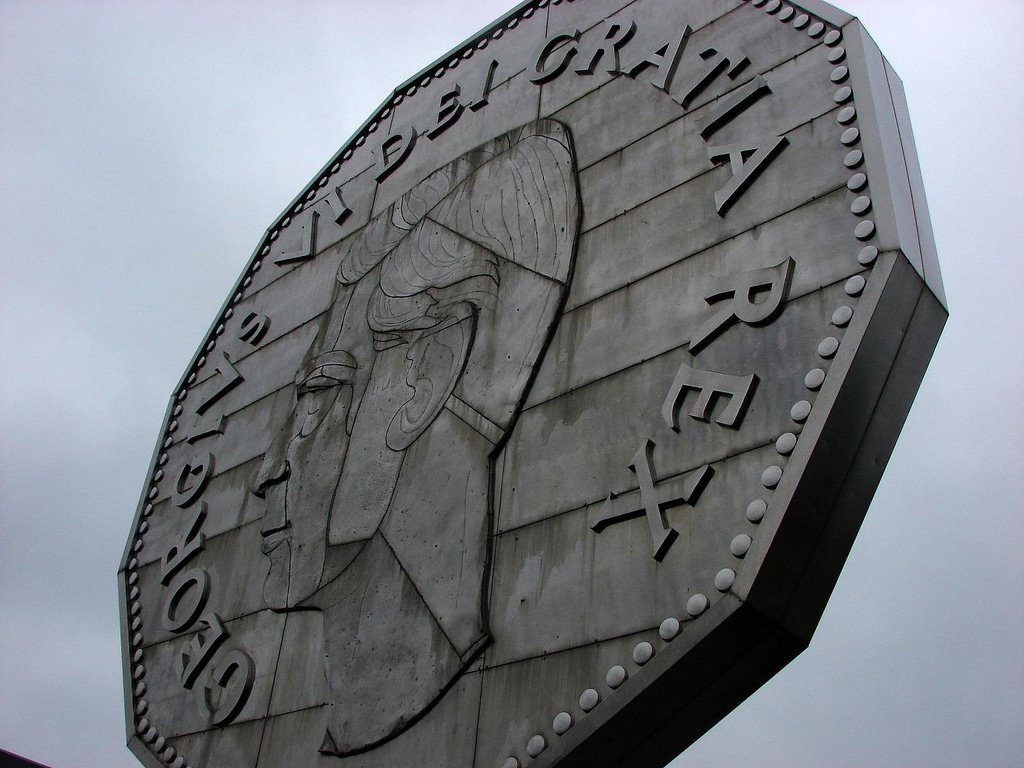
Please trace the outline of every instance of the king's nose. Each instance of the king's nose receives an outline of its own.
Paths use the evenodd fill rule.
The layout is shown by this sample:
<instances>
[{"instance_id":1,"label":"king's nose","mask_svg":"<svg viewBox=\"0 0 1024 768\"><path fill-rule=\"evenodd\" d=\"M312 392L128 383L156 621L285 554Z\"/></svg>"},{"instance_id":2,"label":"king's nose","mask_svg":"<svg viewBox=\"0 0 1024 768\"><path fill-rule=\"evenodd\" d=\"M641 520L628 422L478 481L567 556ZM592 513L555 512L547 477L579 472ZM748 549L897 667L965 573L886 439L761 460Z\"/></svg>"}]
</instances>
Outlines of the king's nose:
<instances>
[{"instance_id":1,"label":"king's nose","mask_svg":"<svg viewBox=\"0 0 1024 768\"><path fill-rule=\"evenodd\" d=\"M260 498L264 498L268 488L283 482L290 476L290 463L285 459L274 461L268 461L266 456L250 484L250 492Z\"/></svg>"}]
</instances>

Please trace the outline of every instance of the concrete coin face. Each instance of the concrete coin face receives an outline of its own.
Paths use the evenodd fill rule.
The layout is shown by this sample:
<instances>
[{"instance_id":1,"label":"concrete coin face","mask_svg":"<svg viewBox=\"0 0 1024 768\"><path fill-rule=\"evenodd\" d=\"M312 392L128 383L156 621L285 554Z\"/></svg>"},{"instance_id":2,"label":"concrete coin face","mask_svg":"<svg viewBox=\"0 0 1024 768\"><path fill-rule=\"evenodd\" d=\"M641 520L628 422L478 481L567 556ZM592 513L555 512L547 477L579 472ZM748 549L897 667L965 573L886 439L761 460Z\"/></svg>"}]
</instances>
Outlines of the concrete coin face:
<instances>
[{"instance_id":1,"label":"concrete coin face","mask_svg":"<svg viewBox=\"0 0 1024 768\"><path fill-rule=\"evenodd\" d=\"M664 766L806 646L842 567L947 315L906 108L898 79L855 19L821 2L535 0L523 4L397 89L268 229L174 392L119 571L128 743L145 766L644 766Z\"/></svg>"}]
</instances>

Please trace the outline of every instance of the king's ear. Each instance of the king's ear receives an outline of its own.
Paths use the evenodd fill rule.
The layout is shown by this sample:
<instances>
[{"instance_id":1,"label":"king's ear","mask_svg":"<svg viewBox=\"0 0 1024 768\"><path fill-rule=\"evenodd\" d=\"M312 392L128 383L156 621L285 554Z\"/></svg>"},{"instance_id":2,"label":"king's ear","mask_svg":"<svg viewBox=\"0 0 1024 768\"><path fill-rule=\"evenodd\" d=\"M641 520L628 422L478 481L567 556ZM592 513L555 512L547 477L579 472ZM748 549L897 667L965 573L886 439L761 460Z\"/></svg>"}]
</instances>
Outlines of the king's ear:
<instances>
[{"instance_id":1,"label":"king's ear","mask_svg":"<svg viewBox=\"0 0 1024 768\"><path fill-rule=\"evenodd\" d=\"M425 334L409 344L406 354L407 367L406 382L415 390L412 398L402 405L392 419L387 430L386 441L389 448L396 451L405 450L428 428L441 411L462 375L472 345L476 324L476 314L467 312L463 318L435 332Z\"/></svg>"}]
</instances>

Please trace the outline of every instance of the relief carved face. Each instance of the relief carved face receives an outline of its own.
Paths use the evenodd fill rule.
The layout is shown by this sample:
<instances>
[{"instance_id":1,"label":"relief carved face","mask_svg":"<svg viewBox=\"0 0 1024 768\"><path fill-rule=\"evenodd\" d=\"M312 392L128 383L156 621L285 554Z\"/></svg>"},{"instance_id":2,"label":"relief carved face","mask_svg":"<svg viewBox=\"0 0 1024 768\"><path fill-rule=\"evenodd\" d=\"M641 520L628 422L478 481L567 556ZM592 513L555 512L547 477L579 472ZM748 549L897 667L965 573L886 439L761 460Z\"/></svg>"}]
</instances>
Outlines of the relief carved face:
<instances>
[{"instance_id":1,"label":"relief carved face","mask_svg":"<svg viewBox=\"0 0 1024 768\"><path fill-rule=\"evenodd\" d=\"M338 754L357 752L398 735L441 696L488 642L485 590L491 540L489 487L493 461L523 403L567 291L580 219L572 144L564 125L540 120L494 139L427 177L333 252L340 259L334 296L295 379L294 400L252 482L252 492L263 500L262 549L268 568L262 592L271 610L315 609L323 612L325 663L332 704L323 752Z\"/></svg>"}]
</instances>

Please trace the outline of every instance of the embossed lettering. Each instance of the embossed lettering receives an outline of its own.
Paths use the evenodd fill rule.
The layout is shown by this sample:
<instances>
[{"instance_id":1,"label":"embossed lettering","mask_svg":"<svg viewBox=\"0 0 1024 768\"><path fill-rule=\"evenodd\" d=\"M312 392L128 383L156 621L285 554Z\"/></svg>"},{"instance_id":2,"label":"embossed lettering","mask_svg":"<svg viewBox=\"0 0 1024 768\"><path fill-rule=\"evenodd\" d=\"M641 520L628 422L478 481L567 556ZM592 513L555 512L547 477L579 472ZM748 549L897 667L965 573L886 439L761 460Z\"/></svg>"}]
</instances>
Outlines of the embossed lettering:
<instances>
[{"instance_id":1,"label":"embossed lettering","mask_svg":"<svg viewBox=\"0 0 1024 768\"><path fill-rule=\"evenodd\" d=\"M428 138L433 140L456 122L461 116L465 108L459 98L461 91L461 86L456 83L447 91L443 93L440 98L436 123L427 133Z\"/></svg>"},{"instance_id":2,"label":"embossed lettering","mask_svg":"<svg viewBox=\"0 0 1024 768\"><path fill-rule=\"evenodd\" d=\"M254 346L258 345L265 335L269 328L270 321L268 316L251 312L246 316L241 325L238 338L247 342Z\"/></svg>"},{"instance_id":3,"label":"embossed lettering","mask_svg":"<svg viewBox=\"0 0 1024 768\"><path fill-rule=\"evenodd\" d=\"M222 351L222 359L215 369L219 379L215 390L208 394L196 408L196 413L202 415L213 405L231 390L242 382L244 378L234 366L226 351Z\"/></svg>"},{"instance_id":4,"label":"embossed lettering","mask_svg":"<svg viewBox=\"0 0 1024 768\"><path fill-rule=\"evenodd\" d=\"M210 577L205 569L193 568L182 575L171 589L165 604L162 619L163 627L171 632L180 632L192 625L204 609L209 595L210 587Z\"/></svg>"},{"instance_id":5,"label":"embossed lettering","mask_svg":"<svg viewBox=\"0 0 1024 768\"><path fill-rule=\"evenodd\" d=\"M738 425L758 379L755 373L745 376L736 376L691 368L684 362L679 367L675 379L663 404L662 413L666 425L675 431L680 431L676 416L689 389L699 391L698 397L689 413L692 418L708 422L712 409L713 401L719 396L725 396L730 398L728 406L715 418L715 422L723 426L734 427Z\"/></svg>"},{"instance_id":6,"label":"embossed lettering","mask_svg":"<svg viewBox=\"0 0 1024 768\"><path fill-rule=\"evenodd\" d=\"M759 75L752 80L724 97L712 107L708 115L699 125L699 132L702 138L706 140L716 131L739 114L765 94L773 92L763 76Z\"/></svg>"},{"instance_id":7,"label":"embossed lettering","mask_svg":"<svg viewBox=\"0 0 1024 768\"><path fill-rule=\"evenodd\" d=\"M724 186L715 192L715 203L717 212L723 216L739 196L764 169L770 161L776 157L788 143L788 139L783 135L755 143L745 142L708 148L708 155L711 162L727 159L731 168L732 176Z\"/></svg>"},{"instance_id":8,"label":"embossed lettering","mask_svg":"<svg viewBox=\"0 0 1024 768\"><path fill-rule=\"evenodd\" d=\"M181 508L189 507L199 496L212 476L214 468L214 457L211 453L207 453L206 458L195 464L185 463L180 471L172 490L172 499L174 504Z\"/></svg>"},{"instance_id":9,"label":"embossed lettering","mask_svg":"<svg viewBox=\"0 0 1024 768\"><path fill-rule=\"evenodd\" d=\"M655 48L653 52L634 62L621 68L620 73L635 79L641 72L650 67L655 67L658 71L656 76L652 78L651 84L655 87L666 92L670 91L671 85L692 29L686 24L680 36Z\"/></svg>"},{"instance_id":10,"label":"embossed lettering","mask_svg":"<svg viewBox=\"0 0 1024 768\"><path fill-rule=\"evenodd\" d=\"M414 148L417 137L416 129L410 124L393 133L383 141L379 149L378 172L375 178L378 183L382 182L403 164Z\"/></svg>"},{"instance_id":11,"label":"embossed lettering","mask_svg":"<svg viewBox=\"0 0 1024 768\"><path fill-rule=\"evenodd\" d=\"M683 89L681 97L672 96L684 109L688 109L693 100L702 92L723 72L731 79L735 79L749 63L749 59L739 51L729 52L724 52L719 48L711 46L700 52L699 56L704 62L703 70Z\"/></svg>"},{"instance_id":12,"label":"embossed lettering","mask_svg":"<svg viewBox=\"0 0 1024 768\"><path fill-rule=\"evenodd\" d=\"M210 715L210 723L215 726L224 725L234 720L244 707L251 693L255 678L255 664L248 654L237 648L233 648L219 661L212 675L215 687L222 691L219 704L214 704L211 686L207 685L204 690L204 697L207 709Z\"/></svg>"},{"instance_id":13,"label":"embossed lettering","mask_svg":"<svg viewBox=\"0 0 1024 768\"><path fill-rule=\"evenodd\" d=\"M207 502L202 502L199 507L193 514L185 533L181 537L177 543L171 545L166 552L161 562L160 581L165 587L174 576L191 558L204 549L205 536L200 530L207 513Z\"/></svg>"},{"instance_id":14,"label":"embossed lettering","mask_svg":"<svg viewBox=\"0 0 1024 768\"><path fill-rule=\"evenodd\" d=\"M343 199L341 186L336 186L334 192L335 199L332 203L330 196L323 199L320 204L326 204L330 211L330 215L339 227L351 215L352 210Z\"/></svg>"},{"instance_id":15,"label":"embossed lettering","mask_svg":"<svg viewBox=\"0 0 1024 768\"><path fill-rule=\"evenodd\" d=\"M219 647L229 636L228 632L219 616L214 611L203 615L199 622L209 629L204 638L203 630L198 631L188 642L180 654L179 671L180 679L183 687L190 690Z\"/></svg>"},{"instance_id":16,"label":"embossed lettering","mask_svg":"<svg viewBox=\"0 0 1024 768\"><path fill-rule=\"evenodd\" d=\"M703 347L708 341L734 319L750 325L755 325L772 319L782 307L788 293L795 262L791 259L786 259L777 266L747 271L714 280L714 290L704 298L708 304L720 304L711 316L696 330L689 343L689 351L693 354ZM766 290L768 295L756 301ZM731 301L722 302L725 297L731 297Z\"/></svg>"},{"instance_id":17,"label":"embossed lettering","mask_svg":"<svg viewBox=\"0 0 1024 768\"><path fill-rule=\"evenodd\" d=\"M307 260L313 258L316 252L316 238L318 225L319 213L314 210L306 224L301 228L299 245L294 250L283 251L274 263L279 266Z\"/></svg>"},{"instance_id":18,"label":"embossed lettering","mask_svg":"<svg viewBox=\"0 0 1024 768\"><path fill-rule=\"evenodd\" d=\"M654 558L661 562L677 535L677 531L665 522L664 509L684 503L693 504L707 483L713 471L710 466L705 465L670 481L665 481L655 485L652 467L654 441L648 438L634 456L630 468L637 476L639 488L639 500L635 492L621 495L610 493L596 518L590 525L597 534L609 525L633 518L642 514L646 516L652 540Z\"/></svg>"},{"instance_id":19,"label":"embossed lettering","mask_svg":"<svg viewBox=\"0 0 1024 768\"><path fill-rule=\"evenodd\" d=\"M474 98L467 103L468 108L474 112L478 111L489 103L489 95L493 87L493 79L500 62L496 60L492 60L483 79L481 88L475 98Z\"/></svg>"},{"instance_id":20,"label":"embossed lettering","mask_svg":"<svg viewBox=\"0 0 1024 768\"><path fill-rule=\"evenodd\" d=\"M619 49L627 43L636 31L636 23L631 21L627 24L606 20L596 31L604 33L586 49L580 49L581 65L576 67L575 72L581 75L591 75L595 73L599 62L603 61L606 72L615 73L619 71Z\"/></svg>"},{"instance_id":21,"label":"embossed lettering","mask_svg":"<svg viewBox=\"0 0 1024 768\"><path fill-rule=\"evenodd\" d=\"M541 84L552 80L560 75L566 68L578 50L576 43L581 35L578 29L571 33L557 33L546 39L534 57L534 72L530 77L531 82ZM557 58L552 58L555 53L559 54Z\"/></svg>"},{"instance_id":22,"label":"embossed lettering","mask_svg":"<svg viewBox=\"0 0 1024 768\"><path fill-rule=\"evenodd\" d=\"M199 421L191 430L186 440L190 444L194 444L200 440L219 434L223 434L226 417L222 414L210 414Z\"/></svg>"}]
</instances>

